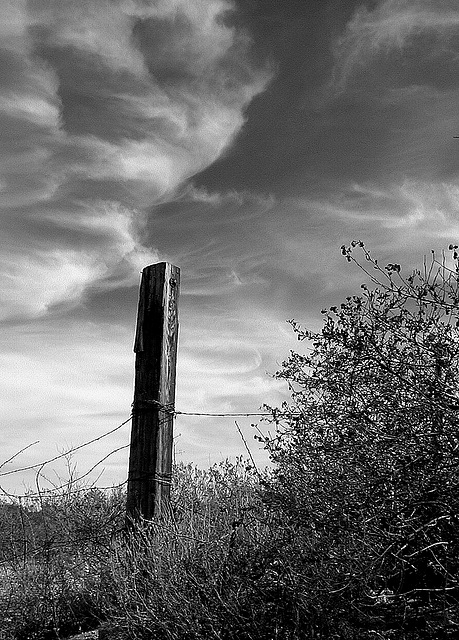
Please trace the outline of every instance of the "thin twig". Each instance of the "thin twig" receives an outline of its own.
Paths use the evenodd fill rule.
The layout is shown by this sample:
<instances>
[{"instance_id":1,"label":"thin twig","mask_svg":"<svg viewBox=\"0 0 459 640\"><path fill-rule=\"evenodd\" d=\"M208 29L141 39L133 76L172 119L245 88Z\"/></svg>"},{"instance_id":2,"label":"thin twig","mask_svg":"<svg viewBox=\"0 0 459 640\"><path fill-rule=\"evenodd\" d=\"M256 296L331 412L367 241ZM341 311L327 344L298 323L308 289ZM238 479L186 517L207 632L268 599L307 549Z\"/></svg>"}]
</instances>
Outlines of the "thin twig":
<instances>
[{"instance_id":1,"label":"thin twig","mask_svg":"<svg viewBox=\"0 0 459 640\"><path fill-rule=\"evenodd\" d=\"M255 462L250 449L248 446L247 442L239 425L237 421L235 421L235 424L242 440L250 459L255 470L258 476L260 477L260 473Z\"/></svg>"}]
</instances>

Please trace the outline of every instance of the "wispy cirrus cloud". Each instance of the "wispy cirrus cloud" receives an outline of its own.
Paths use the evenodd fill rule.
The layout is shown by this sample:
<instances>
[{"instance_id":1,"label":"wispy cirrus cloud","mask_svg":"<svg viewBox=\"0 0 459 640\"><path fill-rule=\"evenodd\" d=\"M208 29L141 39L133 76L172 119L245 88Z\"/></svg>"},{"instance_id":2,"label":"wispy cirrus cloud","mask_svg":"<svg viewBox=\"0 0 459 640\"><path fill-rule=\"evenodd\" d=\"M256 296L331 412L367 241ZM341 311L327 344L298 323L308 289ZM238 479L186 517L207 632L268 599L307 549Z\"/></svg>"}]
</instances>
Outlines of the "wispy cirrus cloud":
<instances>
[{"instance_id":1,"label":"wispy cirrus cloud","mask_svg":"<svg viewBox=\"0 0 459 640\"><path fill-rule=\"evenodd\" d=\"M132 395L133 339L139 270L148 263L166 259L182 268L177 393L177 410L201 412L257 411L262 403L280 404L287 390L267 374L275 372L290 349L302 350L285 321L292 317L312 329L321 327L320 310L358 292L363 274L343 260L338 247L354 238L363 240L380 260L418 267L425 253L457 241L457 189L459 120L457 115L458 27L456 0L350 0L330 10L330 3L284 2L239 3L240 14L233 0L6 0L0 3L0 260L1 341L0 421L18 437L3 439L4 456L39 438L39 450L25 452L29 461L43 460L50 449L79 443L126 420ZM202 464L243 451L233 420L177 416L178 451ZM82 470L128 439L128 427L79 456ZM113 480L124 480L127 460L109 461ZM262 62L272 54L278 75L265 92L272 73ZM250 437L250 417L240 425ZM330 76L329 95L319 93ZM243 25L253 32L253 45Z\"/></svg>"},{"instance_id":2,"label":"wispy cirrus cloud","mask_svg":"<svg viewBox=\"0 0 459 640\"><path fill-rule=\"evenodd\" d=\"M159 257L154 250L144 247L139 238L139 229L142 216L115 203L94 201L87 205L87 212L64 209L52 212L40 210L40 220L35 222L30 215L19 220L13 216L4 220L4 232L0 241L0 271L2 275L0 319L21 319L39 317L54 310L70 309L83 300L89 290L109 289L137 284L139 272L145 264L157 261ZM51 229L55 242L50 242L48 234ZM24 224L28 227L27 231L23 229Z\"/></svg>"},{"instance_id":3,"label":"wispy cirrus cloud","mask_svg":"<svg viewBox=\"0 0 459 640\"><path fill-rule=\"evenodd\" d=\"M133 0L100 1L10 0L0 6L1 40L0 49L0 142L2 149L0 164L0 204L5 212L0 250L4 256L2 267L5 279L3 315L48 313L58 302L78 302L88 287L116 281L121 287L136 280L138 268L144 259L159 258L157 249L141 246L142 208L168 198L182 182L215 160L230 144L244 123L244 108L267 85L270 71L250 64L249 40L224 19L235 6L225 0L160 2ZM26 284L34 270L37 275L32 304ZM37 238L30 238L29 226L34 228ZM87 239L82 251L82 235Z\"/></svg>"},{"instance_id":4,"label":"wispy cirrus cloud","mask_svg":"<svg viewBox=\"0 0 459 640\"><path fill-rule=\"evenodd\" d=\"M4 329L1 341L0 421L16 435L4 448L5 458L33 440L40 439L39 449L27 453L34 460L47 458L50 448L87 440L87 434L106 431L129 414L133 362L132 345L139 272L146 264L168 259L176 262L193 248L180 246L186 209L170 222L161 207L176 200L186 181L228 151L246 122L246 109L254 97L265 90L272 74L267 66L253 62L250 39L230 16L238 7L230 0L7 0L0 4L0 320ZM187 401L193 394L193 366L198 362L190 350L181 371ZM163 244L160 232L166 228L175 238L175 244ZM87 454L93 460L104 455L104 444ZM125 443L129 436L125 432L117 442ZM223 373L216 386L224 385ZM125 472L125 460L121 465L121 477Z\"/></svg>"},{"instance_id":5,"label":"wispy cirrus cloud","mask_svg":"<svg viewBox=\"0 0 459 640\"><path fill-rule=\"evenodd\" d=\"M436 43L421 51L420 56L447 53L451 53L448 46L450 39L459 31L459 9L455 0L381 0L372 10L362 6L355 11L353 18L347 23L344 33L335 41L334 52L336 61L331 84L331 91L343 91L351 77L361 69L367 67L379 54L387 54L394 50L400 51L411 45L416 37L425 34L436 37Z\"/></svg>"}]
</instances>

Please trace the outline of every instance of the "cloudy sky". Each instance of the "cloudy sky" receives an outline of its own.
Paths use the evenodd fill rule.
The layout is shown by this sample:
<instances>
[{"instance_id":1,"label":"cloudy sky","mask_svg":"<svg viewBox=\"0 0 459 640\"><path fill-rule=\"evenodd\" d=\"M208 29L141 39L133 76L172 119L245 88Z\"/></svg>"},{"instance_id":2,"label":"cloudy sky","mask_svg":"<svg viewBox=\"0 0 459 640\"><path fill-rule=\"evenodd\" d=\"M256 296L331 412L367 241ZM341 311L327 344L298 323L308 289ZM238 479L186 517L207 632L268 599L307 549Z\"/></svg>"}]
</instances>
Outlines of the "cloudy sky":
<instances>
[{"instance_id":1,"label":"cloudy sky","mask_svg":"<svg viewBox=\"0 0 459 640\"><path fill-rule=\"evenodd\" d=\"M130 416L134 355L132 351L140 269L149 264L165 260L181 267L180 331L176 409L191 412L256 412L264 402L275 404L285 399L285 387L270 376L297 343L286 322L291 317L311 327L320 327L320 309L357 290L362 278L340 255L340 244L362 238L380 259L415 266L430 249L440 250L459 238L459 133L459 5L455 0L45 0L2 0L0 7L0 385L1 457L4 462L22 448L39 441L0 469L0 473L39 462L108 431ZM176 458L203 466L245 452L233 420L178 416L176 423ZM80 475L111 451L129 443L129 425L74 456ZM126 449L106 459L99 485L123 481L126 476ZM19 490L34 480L31 473L0 476L3 488ZM251 442L253 418L240 419L239 425ZM55 483L60 470L50 465L43 472ZM263 464L264 458L253 443L254 456Z\"/></svg>"}]
</instances>

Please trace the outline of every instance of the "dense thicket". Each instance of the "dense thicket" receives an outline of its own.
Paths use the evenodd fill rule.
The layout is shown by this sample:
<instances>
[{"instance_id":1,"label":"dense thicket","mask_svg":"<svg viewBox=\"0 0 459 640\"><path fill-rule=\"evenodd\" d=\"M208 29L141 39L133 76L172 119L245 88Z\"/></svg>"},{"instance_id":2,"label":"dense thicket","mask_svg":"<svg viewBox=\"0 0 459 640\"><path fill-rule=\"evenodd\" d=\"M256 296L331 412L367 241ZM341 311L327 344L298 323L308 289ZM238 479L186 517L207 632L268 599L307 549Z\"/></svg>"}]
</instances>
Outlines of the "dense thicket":
<instances>
[{"instance_id":1,"label":"dense thicket","mask_svg":"<svg viewBox=\"0 0 459 640\"><path fill-rule=\"evenodd\" d=\"M444 256L440 262L433 256L429 266L405 276L397 263L381 268L359 241L341 249L344 256L364 271L370 281L362 286L360 295L349 297L339 306L324 311L324 325L319 333L310 332L293 323L296 334L308 347L304 356L293 352L277 375L289 381L293 402L273 412L279 434L267 444L276 467L270 486L269 504L278 509L295 532L297 572L301 573L304 614L317 619L319 628L350 637L378 637L413 638L455 636L459 622L459 441L458 420L459 398L459 294L456 246L451 248L450 269ZM353 255L359 249L364 259L360 264Z\"/></svg>"}]
</instances>

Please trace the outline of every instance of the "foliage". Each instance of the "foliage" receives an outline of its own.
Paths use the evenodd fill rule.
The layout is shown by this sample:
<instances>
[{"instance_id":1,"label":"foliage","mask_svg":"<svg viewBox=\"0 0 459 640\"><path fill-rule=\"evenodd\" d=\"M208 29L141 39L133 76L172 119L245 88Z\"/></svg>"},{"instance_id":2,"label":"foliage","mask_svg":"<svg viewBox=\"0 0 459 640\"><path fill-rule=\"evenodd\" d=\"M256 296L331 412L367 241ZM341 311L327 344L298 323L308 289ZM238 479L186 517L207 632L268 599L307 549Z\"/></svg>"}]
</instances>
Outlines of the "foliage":
<instances>
[{"instance_id":1,"label":"foliage","mask_svg":"<svg viewBox=\"0 0 459 640\"><path fill-rule=\"evenodd\" d=\"M343 304L324 311L324 324L321 332L310 332L292 322L297 337L307 345L305 356L293 352L276 376L289 382L293 402L272 411L278 435L266 443L276 468L266 493L270 508L278 508L303 544L292 563L312 591L323 595L314 601L306 594L305 608L328 629L323 637L373 637L428 638L455 637L459 620L459 457L458 411L459 405L459 296L457 247L453 247L452 267L432 256L431 264L405 277L399 265L391 264L382 269L360 241L341 249L347 260L358 265L370 279L358 296L349 296ZM363 251L364 263L358 262L354 255L356 249Z\"/></svg>"}]
</instances>

